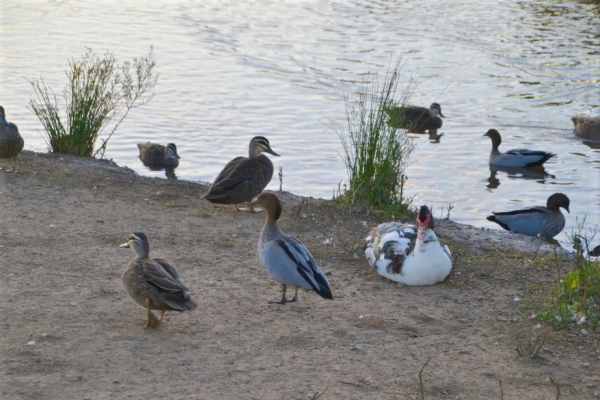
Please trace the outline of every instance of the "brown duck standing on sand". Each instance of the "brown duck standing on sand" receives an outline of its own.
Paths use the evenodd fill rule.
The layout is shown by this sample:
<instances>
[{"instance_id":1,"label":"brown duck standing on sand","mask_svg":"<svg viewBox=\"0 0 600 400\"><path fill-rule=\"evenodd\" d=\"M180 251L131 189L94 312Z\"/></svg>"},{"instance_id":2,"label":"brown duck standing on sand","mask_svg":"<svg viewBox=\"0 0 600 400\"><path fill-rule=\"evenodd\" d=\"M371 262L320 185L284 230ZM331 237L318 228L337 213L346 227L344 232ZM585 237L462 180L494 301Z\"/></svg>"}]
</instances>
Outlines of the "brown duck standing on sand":
<instances>
[{"instance_id":1,"label":"brown duck standing on sand","mask_svg":"<svg viewBox=\"0 0 600 400\"><path fill-rule=\"evenodd\" d=\"M176 168L179 164L180 156L178 155L176 145L173 143L169 143L166 147L162 145L154 143L148 141L147 143L137 143L140 153L140 158L145 166L157 168Z\"/></svg>"},{"instance_id":2,"label":"brown duck standing on sand","mask_svg":"<svg viewBox=\"0 0 600 400\"><path fill-rule=\"evenodd\" d=\"M122 248L130 248L135 252L136 256L127 266L122 276L123 284L132 298L139 304L147 309L147 322L145 327L156 327L159 321L150 310L161 310L160 322L162 321L165 311L189 311L194 309L198 306L189 296L189 290L185 285L176 268L164 259L149 259L149 242L147 236L141 232L135 232L129 238L128 242L121 245Z\"/></svg>"},{"instance_id":3,"label":"brown duck standing on sand","mask_svg":"<svg viewBox=\"0 0 600 400\"><path fill-rule=\"evenodd\" d=\"M4 108L0 105L0 158L8 158L12 159L13 166L13 170L8 170L5 172L17 172L17 157L24 147L24 141L19 133L18 128L15 124L7 121Z\"/></svg>"},{"instance_id":4,"label":"brown duck standing on sand","mask_svg":"<svg viewBox=\"0 0 600 400\"><path fill-rule=\"evenodd\" d=\"M274 169L271 160L265 155L260 153L266 152L275 156L280 156L270 148L270 144L267 138L260 136L256 136L250 141L249 148L249 157L237 157L230 161L223 169L217 177L207 192L200 197L213 203L222 204L234 204L235 208L239 211L238 204L244 202L249 202L250 206L249 212L255 212L252 202L253 198L261 193L271 180Z\"/></svg>"}]
</instances>

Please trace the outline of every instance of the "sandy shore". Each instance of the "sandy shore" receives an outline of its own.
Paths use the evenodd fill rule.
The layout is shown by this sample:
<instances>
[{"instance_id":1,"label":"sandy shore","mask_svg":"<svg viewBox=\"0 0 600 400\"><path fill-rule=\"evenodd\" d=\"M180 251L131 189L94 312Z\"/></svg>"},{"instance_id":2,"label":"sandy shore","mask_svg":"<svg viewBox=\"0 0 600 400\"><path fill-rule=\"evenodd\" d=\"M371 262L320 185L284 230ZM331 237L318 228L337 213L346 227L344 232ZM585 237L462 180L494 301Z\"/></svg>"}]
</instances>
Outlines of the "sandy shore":
<instances>
[{"instance_id":1,"label":"sandy shore","mask_svg":"<svg viewBox=\"0 0 600 400\"><path fill-rule=\"evenodd\" d=\"M600 397L600 335L579 326L570 331L554 331L529 316L541 310L543 297L550 295L557 276L556 268L545 262L528 263L540 246L536 239L441 221L438 232L453 250L455 268L447 282L429 287L405 287L386 280L371 271L362 255L363 237L379 221L359 210L348 210L324 201L281 193L284 210L280 228L304 241L330 279L335 300L327 302L312 292L300 291L298 302L282 306L266 304L280 297L280 285L270 280L259 262L255 247L265 215L234 212L233 207L217 206L199 199L206 186L198 183L141 177L110 162L25 151L20 155L19 172L11 175L0 170L0 310L3 317L0 323L0 399L136 399L157 398L192 399L308 399L332 399L421 399L417 374L423 366L422 381L426 399L555 399L558 385L561 398L586 399ZM166 258L178 267L199 307L190 313L168 313L158 329L144 329L145 311L126 294L120 275L133 254L119 247L133 231L143 231L149 236L152 256ZM530 349L544 333L546 338L536 358L519 355L515 348ZM553 247L544 243L541 252L551 252Z\"/></svg>"}]
</instances>

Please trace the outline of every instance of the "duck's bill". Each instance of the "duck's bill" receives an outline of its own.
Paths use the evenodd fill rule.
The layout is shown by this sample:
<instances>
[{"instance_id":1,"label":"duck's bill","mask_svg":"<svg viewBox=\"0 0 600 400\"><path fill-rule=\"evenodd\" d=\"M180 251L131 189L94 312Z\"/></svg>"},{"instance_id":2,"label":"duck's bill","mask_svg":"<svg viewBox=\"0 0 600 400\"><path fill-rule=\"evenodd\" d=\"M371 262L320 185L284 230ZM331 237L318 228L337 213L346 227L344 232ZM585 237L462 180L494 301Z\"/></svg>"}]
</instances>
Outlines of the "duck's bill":
<instances>
[{"instance_id":1,"label":"duck's bill","mask_svg":"<svg viewBox=\"0 0 600 400\"><path fill-rule=\"evenodd\" d=\"M269 147L266 151L270 154L274 155L275 156L280 156L279 154L275 152Z\"/></svg>"},{"instance_id":2,"label":"duck's bill","mask_svg":"<svg viewBox=\"0 0 600 400\"><path fill-rule=\"evenodd\" d=\"M441 110L438 114L443 118L444 118L446 117L442 114Z\"/></svg>"},{"instance_id":3,"label":"duck's bill","mask_svg":"<svg viewBox=\"0 0 600 400\"><path fill-rule=\"evenodd\" d=\"M129 243L125 243L123 244L122 244L118 247L123 248L130 248L130 247Z\"/></svg>"}]
</instances>

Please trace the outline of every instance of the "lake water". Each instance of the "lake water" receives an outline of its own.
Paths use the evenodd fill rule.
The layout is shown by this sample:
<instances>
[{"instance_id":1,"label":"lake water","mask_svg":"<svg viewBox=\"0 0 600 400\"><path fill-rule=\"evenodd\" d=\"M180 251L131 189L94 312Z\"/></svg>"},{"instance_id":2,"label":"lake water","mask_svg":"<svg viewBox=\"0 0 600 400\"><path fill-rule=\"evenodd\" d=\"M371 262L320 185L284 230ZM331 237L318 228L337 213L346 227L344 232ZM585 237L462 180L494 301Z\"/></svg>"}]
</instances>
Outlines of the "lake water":
<instances>
[{"instance_id":1,"label":"lake water","mask_svg":"<svg viewBox=\"0 0 600 400\"><path fill-rule=\"evenodd\" d=\"M544 204L549 195L560 190L571 198L571 214L567 215L567 233L586 215L588 227L600 221L600 147L584 143L573 134L570 117L579 114L600 115L600 2L596 1L374 1L172 1L144 2L101 1L97 2L4 0L0 12L0 100L10 120L18 125L29 150L46 151L41 123L27 107L32 92L28 79L41 77L60 95L65 85L69 58L78 59L89 46L99 53L109 50L121 61L145 55L153 44L160 76L154 99L144 107L133 110L109 143L107 157L144 175L164 177L164 173L147 171L139 161L136 143L150 140L161 143L176 142L182 159L176 173L180 179L211 182L229 158L247 154L248 141L255 135L265 135L280 158L272 157L276 169L283 166L283 189L297 194L328 198L346 176L338 135L326 125L331 119L345 119L344 94L354 99L367 72L385 75L391 61L404 51L400 88L405 87L413 76L418 82L410 103L426 106L439 101L446 116L441 143L431 144L424 135L415 136L418 146L408 173L408 192L417 202L435 206L437 215L452 204L451 218L459 223L501 229L484 218L493 210L499 211ZM503 136L501 151L523 146L559 154L545 164L545 175L514 178L501 171L491 180L488 159L491 141L482 135L490 128L497 128ZM280 186L276 174L270 188ZM556 238L564 243L564 233Z\"/></svg>"}]
</instances>

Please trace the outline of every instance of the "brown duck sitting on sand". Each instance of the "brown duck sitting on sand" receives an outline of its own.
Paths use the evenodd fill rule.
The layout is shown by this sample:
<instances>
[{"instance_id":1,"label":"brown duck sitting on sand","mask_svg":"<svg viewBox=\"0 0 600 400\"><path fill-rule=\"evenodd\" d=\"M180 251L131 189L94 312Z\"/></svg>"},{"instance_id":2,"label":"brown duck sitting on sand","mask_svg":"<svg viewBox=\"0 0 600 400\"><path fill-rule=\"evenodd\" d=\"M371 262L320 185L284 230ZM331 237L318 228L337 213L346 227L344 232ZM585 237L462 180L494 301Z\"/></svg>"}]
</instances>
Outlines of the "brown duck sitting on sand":
<instances>
[{"instance_id":1,"label":"brown duck sitting on sand","mask_svg":"<svg viewBox=\"0 0 600 400\"><path fill-rule=\"evenodd\" d=\"M13 169L5 172L17 172L17 157L24 147L24 141L19 133L18 128L15 124L7 121L4 108L0 105L0 158L8 158L12 159Z\"/></svg>"},{"instance_id":2,"label":"brown duck sitting on sand","mask_svg":"<svg viewBox=\"0 0 600 400\"><path fill-rule=\"evenodd\" d=\"M145 327L156 327L159 321L150 310L161 310L160 322L162 321L165 311L187 311L195 309L197 305L189 296L189 290L185 285L176 268L167 261L162 259L149 259L149 242L147 236L141 232L135 232L129 238L128 242L121 245L122 248L130 248L136 253L136 257L128 264L122 276L123 284L132 298L139 304L147 309L147 322Z\"/></svg>"},{"instance_id":3,"label":"brown duck sitting on sand","mask_svg":"<svg viewBox=\"0 0 600 400\"><path fill-rule=\"evenodd\" d=\"M173 143L169 143L166 147L162 145L154 143L148 141L147 143L137 143L140 153L140 158L145 166L157 168L176 168L179 164L180 155L178 155L176 145Z\"/></svg>"},{"instance_id":4,"label":"brown duck sitting on sand","mask_svg":"<svg viewBox=\"0 0 600 400\"><path fill-rule=\"evenodd\" d=\"M573 117L571 118L573 122L574 126L575 133L582 138L596 141L600 141L600 117L594 118L584 116L580 115L581 116Z\"/></svg>"},{"instance_id":5,"label":"brown duck sitting on sand","mask_svg":"<svg viewBox=\"0 0 600 400\"><path fill-rule=\"evenodd\" d=\"M255 212L254 208L252 204L252 199L261 193L271 180L274 169L271 160L265 155L260 153L265 152L276 156L280 156L270 148L270 144L267 138L260 136L256 136L250 141L249 148L249 157L237 157L230 161L223 169L217 177L207 192L200 197L213 203L222 204L234 204L235 208L239 211L238 204L244 202L249 202L250 206L249 212Z\"/></svg>"}]
</instances>

